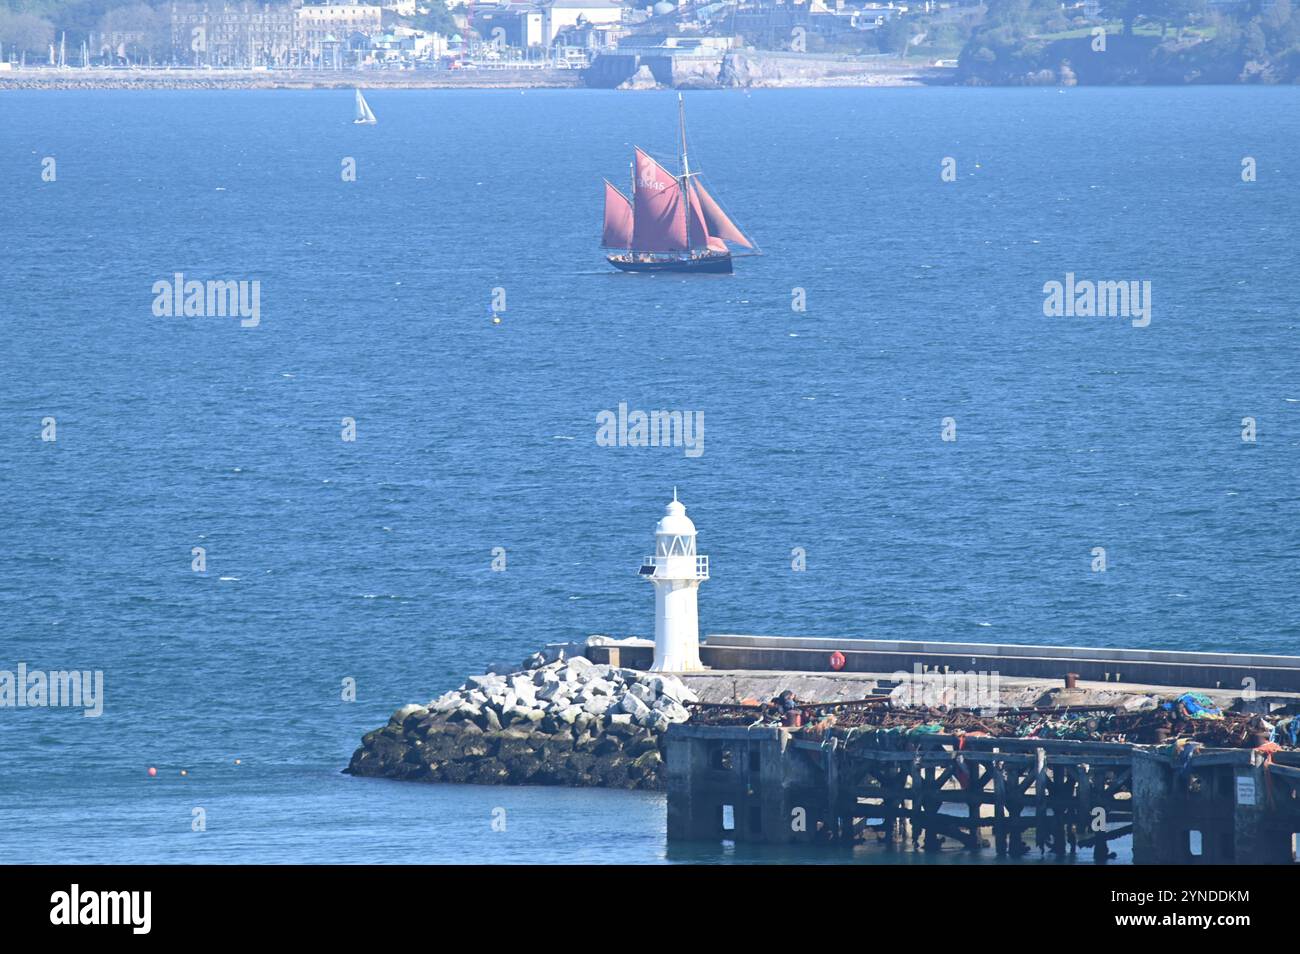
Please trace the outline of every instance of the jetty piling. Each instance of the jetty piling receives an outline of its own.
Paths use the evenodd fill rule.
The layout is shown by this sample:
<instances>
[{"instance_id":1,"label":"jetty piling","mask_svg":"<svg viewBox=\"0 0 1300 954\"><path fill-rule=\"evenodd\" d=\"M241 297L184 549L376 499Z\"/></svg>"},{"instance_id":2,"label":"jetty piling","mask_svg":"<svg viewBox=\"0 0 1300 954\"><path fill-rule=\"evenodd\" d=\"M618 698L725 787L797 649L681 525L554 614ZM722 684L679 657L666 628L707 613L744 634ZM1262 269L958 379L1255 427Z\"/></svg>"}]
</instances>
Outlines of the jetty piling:
<instances>
[{"instance_id":1,"label":"jetty piling","mask_svg":"<svg viewBox=\"0 0 1300 954\"><path fill-rule=\"evenodd\" d=\"M1300 826L1300 751L1275 751L1265 757L1250 749L1198 749L1189 759L1169 747L1108 742L934 734L915 740L883 731L834 730L818 738L779 726L710 725L696 719L670 727L666 737L667 820L669 840L728 840L774 844L812 843L847 845L874 838L891 850L908 838L920 851L939 851L952 842L971 852L991 848L999 856L1021 856L1036 848L1061 858L1089 848L1096 863L1108 861L1110 841L1132 834L1134 862L1167 864L1288 863L1296 860L1296 839Z\"/></svg>"}]
</instances>

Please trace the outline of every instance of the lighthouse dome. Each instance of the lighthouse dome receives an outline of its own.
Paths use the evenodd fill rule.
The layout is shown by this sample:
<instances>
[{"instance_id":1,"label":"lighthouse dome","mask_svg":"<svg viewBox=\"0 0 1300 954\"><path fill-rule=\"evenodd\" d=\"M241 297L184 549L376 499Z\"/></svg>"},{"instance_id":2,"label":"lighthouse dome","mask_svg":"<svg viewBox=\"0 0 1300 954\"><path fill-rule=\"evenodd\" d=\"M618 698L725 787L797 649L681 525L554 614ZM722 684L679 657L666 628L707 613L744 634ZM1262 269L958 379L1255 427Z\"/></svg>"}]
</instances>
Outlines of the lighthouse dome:
<instances>
[{"instance_id":1,"label":"lighthouse dome","mask_svg":"<svg viewBox=\"0 0 1300 954\"><path fill-rule=\"evenodd\" d=\"M656 525L656 535L679 536L693 536L697 533L695 526L691 520L686 514L684 505L675 498L665 506L665 514Z\"/></svg>"}]
</instances>

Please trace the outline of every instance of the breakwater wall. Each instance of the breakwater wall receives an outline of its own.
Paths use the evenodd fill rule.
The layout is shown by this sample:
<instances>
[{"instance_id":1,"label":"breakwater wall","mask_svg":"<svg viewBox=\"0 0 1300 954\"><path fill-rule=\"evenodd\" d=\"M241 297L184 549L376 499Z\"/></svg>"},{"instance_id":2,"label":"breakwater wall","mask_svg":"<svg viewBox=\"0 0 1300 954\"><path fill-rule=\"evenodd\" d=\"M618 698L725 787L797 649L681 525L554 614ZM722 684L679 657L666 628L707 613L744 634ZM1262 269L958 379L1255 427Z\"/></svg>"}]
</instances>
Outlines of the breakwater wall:
<instances>
[{"instance_id":1,"label":"breakwater wall","mask_svg":"<svg viewBox=\"0 0 1300 954\"><path fill-rule=\"evenodd\" d=\"M536 668L504 674L490 673L469 677L464 685L424 705L410 704L396 710L387 725L366 734L345 772L354 775L412 780L500 784L543 784L644 789L662 789L662 740L669 725L688 719L686 704L697 696L676 677L593 663L583 655L569 655L560 650L552 661L536 660Z\"/></svg>"},{"instance_id":2,"label":"breakwater wall","mask_svg":"<svg viewBox=\"0 0 1300 954\"><path fill-rule=\"evenodd\" d=\"M587 641L552 645L515 665L497 663L432 701L397 708L387 724L365 734L345 771L353 775L422 781L593 786L659 790L666 787L672 733L685 722L702 731L734 728L706 723L731 720L756 740L781 726L781 716L762 705L788 689L801 703L805 732L825 728L857 738L877 728L911 731L924 724L1018 745L1021 734L1056 743L1196 741L1197 745L1251 747L1273 738L1295 748L1294 720L1283 719L1300 703L1300 695L1269 687L1300 684L1300 659L1284 657L942 643L714 635L700 649L707 671L675 675L648 672L654 649L650 640L591 637ZM929 683L931 676L979 669L999 674L994 713L963 709L957 685L927 685L919 698L911 684ZM1223 708L1222 718L1204 722L1193 719L1175 701L1188 686L1172 677L1191 675L1216 682L1246 672L1259 683L1207 689L1213 705ZM1066 687L1066 673L1087 672L1096 682ZM1134 672L1151 678L1137 685Z\"/></svg>"},{"instance_id":3,"label":"breakwater wall","mask_svg":"<svg viewBox=\"0 0 1300 954\"><path fill-rule=\"evenodd\" d=\"M843 656L842 672L887 673L912 670L915 664L933 670L998 672L1001 676L1061 680L1070 672L1087 681L1259 692L1300 692L1300 658L1259 654L1204 653L1146 650L830 638L778 637L713 634L701 645L701 658L705 665L717 669L772 670L816 672L832 670L831 655L837 652Z\"/></svg>"},{"instance_id":4,"label":"breakwater wall","mask_svg":"<svg viewBox=\"0 0 1300 954\"><path fill-rule=\"evenodd\" d=\"M350 89L495 89L574 88L582 85L580 71L573 69L502 69L357 71L353 70L282 70L88 69L48 69L0 71L0 89L176 89Z\"/></svg>"}]
</instances>

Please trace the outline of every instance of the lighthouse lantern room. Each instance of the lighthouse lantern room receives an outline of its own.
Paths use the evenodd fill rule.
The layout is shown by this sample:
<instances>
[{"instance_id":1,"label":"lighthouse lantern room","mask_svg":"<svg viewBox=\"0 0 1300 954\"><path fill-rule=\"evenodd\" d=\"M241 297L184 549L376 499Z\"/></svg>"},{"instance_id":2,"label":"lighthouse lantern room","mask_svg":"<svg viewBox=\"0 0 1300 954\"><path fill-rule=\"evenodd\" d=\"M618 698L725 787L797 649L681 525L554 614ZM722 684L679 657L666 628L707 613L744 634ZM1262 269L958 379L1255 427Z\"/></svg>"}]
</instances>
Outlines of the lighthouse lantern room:
<instances>
[{"instance_id":1,"label":"lighthouse lantern room","mask_svg":"<svg viewBox=\"0 0 1300 954\"><path fill-rule=\"evenodd\" d=\"M697 594L700 583L709 578L708 557L696 553L696 530L674 488L674 499L668 503L655 531L655 553L643 560L639 574L654 584L656 605L654 659L650 671L665 672L699 671L704 668L699 657L699 635Z\"/></svg>"}]
</instances>

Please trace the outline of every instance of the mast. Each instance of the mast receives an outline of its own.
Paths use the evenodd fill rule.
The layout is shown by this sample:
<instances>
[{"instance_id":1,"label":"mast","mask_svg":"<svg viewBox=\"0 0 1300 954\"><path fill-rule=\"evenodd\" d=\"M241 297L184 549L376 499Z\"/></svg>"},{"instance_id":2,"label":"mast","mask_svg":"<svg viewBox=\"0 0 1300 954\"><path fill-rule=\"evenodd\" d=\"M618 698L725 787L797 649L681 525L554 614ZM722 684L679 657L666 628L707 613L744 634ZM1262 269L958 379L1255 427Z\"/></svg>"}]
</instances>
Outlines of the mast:
<instances>
[{"instance_id":1,"label":"mast","mask_svg":"<svg viewBox=\"0 0 1300 954\"><path fill-rule=\"evenodd\" d=\"M680 186L683 214L687 224L688 248L691 244L689 240L691 211L689 187L690 183L690 176L685 128L684 109L684 97L679 91L679 132L681 148L680 157L682 172L679 182Z\"/></svg>"},{"instance_id":2,"label":"mast","mask_svg":"<svg viewBox=\"0 0 1300 954\"><path fill-rule=\"evenodd\" d=\"M682 94L679 91L679 126L681 146L681 160L683 183L690 175L688 162L684 115L684 102Z\"/></svg>"}]
</instances>

